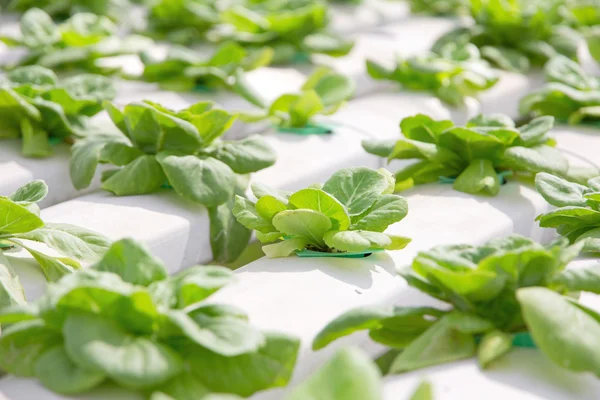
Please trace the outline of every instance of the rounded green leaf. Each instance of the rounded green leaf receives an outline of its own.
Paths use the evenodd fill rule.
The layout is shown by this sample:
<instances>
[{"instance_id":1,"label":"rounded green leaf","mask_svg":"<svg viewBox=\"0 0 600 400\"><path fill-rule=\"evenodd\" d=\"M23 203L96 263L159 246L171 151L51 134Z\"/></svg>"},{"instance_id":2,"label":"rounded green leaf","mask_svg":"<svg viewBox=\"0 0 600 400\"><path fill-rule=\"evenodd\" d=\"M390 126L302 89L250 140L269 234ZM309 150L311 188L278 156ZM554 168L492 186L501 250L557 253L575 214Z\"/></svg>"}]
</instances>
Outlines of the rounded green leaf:
<instances>
[{"instance_id":1,"label":"rounded green leaf","mask_svg":"<svg viewBox=\"0 0 600 400\"><path fill-rule=\"evenodd\" d=\"M585 186L571 182L557 176L542 172L537 174L535 178L535 183L537 191L541 194L544 199L553 205L558 207L569 206L578 206L585 207L587 204L586 199L583 197L585 193L591 191Z\"/></svg>"},{"instance_id":2,"label":"rounded green leaf","mask_svg":"<svg viewBox=\"0 0 600 400\"><path fill-rule=\"evenodd\" d=\"M328 246L336 249L342 251L352 252L357 251L362 251L374 248L380 249L391 245L392 241L385 233L358 230L356 231L342 231L326 237L326 242Z\"/></svg>"},{"instance_id":3,"label":"rounded green leaf","mask_svg":"<svg viewBox=\"0 0 600 400\"><path fill-rule=\"evenodd\" d=\"M538 348L547 356L560 366L573 371L584 372L590 372L596 375L600 375L600 323L596 319L563 296L546 288L536 287L518 289L517 297L521 306L524 319Z\"/></svg>"},{"instance_id":4,"label":"rounded green leaf","mask_svg":"<svg viewBox=\"0 0 600 400\"><path fill-rule=\"evenodd\" d=\"M332 195L345 206L350 216L360 215L372 206L379 197L388 187L388 181L386 176L375 170L364 167L345 168L337 172L324 184L322 190Z\"/></svg>"},{"instance_id":5,"label":"rounded green leaf","mask_svg":"<svg viewBox=\"0 0 600 400\"><path fill-rule=\"evenodd\" d=\"M181 372L183 368L183 362L180 356L168 347L155 341L149 337L135 336L126 331L114 321L90 314L78 313L72 313L67 316L63 328L63 333L67 354L77 365L88 370L102 372L118 383L127 387L138 389L151 387L166 381Z\"/></svg>"},{"instance_id":6,"label":"rounded green leaf","mask_svg":"<svg viewBox=\"0 0 600 400\"><path fill-rule=\"evenodd\" d=\"M344 206L335 198L322 190L309 188L298 191L289 197L289 203L298 209L307 209L321 212L330 218L338 222L339 226L336 228L339 230L346 230L350 224L350 218Z\"/></svg>"},{"instance_id":7,"label":"rounded green leaf","mask_svg":"<svg viewBox=\"0 0 600 400\"><path fill-rule=\"evenodd\" d=\"M476 159L471 161L468 167L460 173L453 184L453 188L458 191L473 194L485 193L494 196L498 194L500 190L500 181L497 173L494 167L492 160L486 159Z\"/></svg>"},{"instance_id":8,"label":"rounded green leaf","mask_svg":"<svg viewBox=\"0 0 600 400\"><path fill-rule=\"evenodd\" d=\"M270 222L273 218L277 214L282 211L287 210L287 206L283 203L274 197L270 195L265 195L258 200L256 204L256 210L261 217Z\"/></svg>"},{"instance_id":9,"label":"rounded green leaf","mask_svg":"<svg viewBox=\"0 0 600 400\"><path fill-rule=\"evenodd\" d=\"M257 135L254 135L237 141L231 141L223 142L217 145L215 150L210 154L215 158L227 164L235 173L244 174L255 172L274 165L276 158L275 150L261 137Z\"/></svg>"},{"instance_id":10,"label":"rounded green leaf","mask_svg":"<svg viewBox=\"0 0 600 400\"><path fill-rule=\"evenodd\" d=\"M16 202L31 202L33 203L38 202L44 199L48 193L48 188L46 184L43 180L35 180L22 186L9 196L10 199Z\"/></svg>"},{"instance_id":11,"label":"rounded green leaf","mask_svg":"<svg viewBox=\"0 0 600 400\"><path fill-rule=\"evenodd\" d=\"M13 234L29 232L41 227L44 226L44 222L35 214L24 207L14 202L10 199L5 197L0 197L0 234Z\"/></svg>"},{"instance_id":12,"label":"rounded green leaf","mask_svg":"<svg viewBox=\"0 0 600 400\"><path fill-rule=\"evenodd\" d=\"M281 242L271 244L263 246L262 249L266 256L269 258L287 257L294 252L304 249L309 242L306 238L300 237L295 238L287 239ZM278 237L282 234L278 233Z\"/></svg>"},{"instance_id":13,"label":"rounded green leaf","mask_svg":"<svg viewBox=\"0 0 600 400\"><path fill-rule=\"evenodd\" d=\"M63 345L59 345L44 352L37 360L35 364L35 375L44 386L57 393L69 395L82 393L86 392L95 387L105 380L106 376L102 372L86 370L79 367L68 356Z\"/></svg>"},{"instance_id":14,"label":"rounded green leaf","mask_svg":"<svg viewBox=\"0 0 600 400\"><path fill-rule=\"evenodd\" d=\"M298 210L286 210L279 213L274 217L272 222L276 229L284 234L299 237L304 239L309 243L321 247L325 246L324 236L326 232L330 230L332 226L330 219L324 214L320 212L306 209Z\"/></svg>"},{"instance_id":15,"label":"rounded green leaf","mask_svg":"<svg viewBox=\"0 0 600 400\"><path fill-rule=\"evenodd\" d=\"M106 180L102 183L102 188L120 196L145 194L155 192L161 187L165 180L165 174L161 168L154 155L144 155L136 159L124 167L113 174Z\"/></svg>"},{"instance_id":16,"label":"rounded green leaf","mask_svg":"<svg viewBox=\"0 0 600 400\"><path fill-rule=\"evenodd\" d=\"M203 158L191 155L182 155L166 152L161 152L156 157L174 190L181 196L209 207L215 206L227 202L233 195L234 190L236 186L236 178L234 173L229 166L218 160L210 157Z\"/></svg>"},{"instance_id":17,"label":"rounded green leaf","mask_svg":"<svg viewBox=\"0 0 600 400\"><path fill-rule=\"evenodd\" d=\"M352 224L351 229L354 230L365 230L377 232L382 232L386 230L388 226L401 220L408 214L408 204L405 198L395 195L387 194L380 197L368 211Z\"/></svg>"}]
</instances>

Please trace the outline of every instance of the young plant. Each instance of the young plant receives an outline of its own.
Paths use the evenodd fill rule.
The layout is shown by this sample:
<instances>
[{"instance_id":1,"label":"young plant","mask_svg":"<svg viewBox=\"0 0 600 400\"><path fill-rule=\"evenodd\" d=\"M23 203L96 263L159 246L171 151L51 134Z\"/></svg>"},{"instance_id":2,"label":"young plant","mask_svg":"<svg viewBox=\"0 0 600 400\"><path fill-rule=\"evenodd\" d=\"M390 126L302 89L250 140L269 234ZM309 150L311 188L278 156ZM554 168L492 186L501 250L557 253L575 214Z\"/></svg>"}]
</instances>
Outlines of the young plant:
<instances>
[{"instance_id":1,"label":"young plant","mask_svg":"<svg viewBox=\"0 0 600 400\"><path fill-rule=\"evenodd\" d=\"M363 146L367 152L386 158L390 161L396 159L414 159L418 161L403 168L395 174L398 190L420 184L437 182L441 178L454 178L453 189L467 193L495 195L499 193L502 177L498 175L510 171L521 174L533 174L539 172L549 172L564 176L570 167L567 160L558 149L552 148L553 141L546 135L553 126L553 117L540 117L518 128L509 117L499 114L476 117L468 121L465 126L455 126L453 122L448 120L436 121L425 115L419 114L402 120L400 126L403 137L397 141L364 141Z\"/></svg>"},{"instance_id":2,"label":"young plant","mask_svg":"<svg viewBox=\"0 0 600 400\"><path fill-rule=\"evenodd\" d=\"M370 60L366 62L368 74L376 80L388 80L396 82L406 89L418 91L430 91L443 101L453 106L463 105L466 97L475 97L479 92L487 90L496 84L499 79L496 72L492 69L486 61L482 60L479 51L476 46L469 44L460 45L450 44L443 47L438 54L432 53L411 57L407 59L398 59L395 67L391 69Z\"/></svg>"},{"instance_id":3,"label":"young plant","mask_svg":"<svg viewBox=\"0 0 600 400\"><path fill-rule=\"evenodd\" d=\"M367 330L374 341L402 351L392 363L390 373L400 373L477 356L481 367L485 368L510 350L515 345L535 346L557 364L573 371L600 374L600 367L596 361L600 355L599 337L600 331L599 314L578 303L575 297L580 290L600 294L600 286L595 276L600 270L597 264L579 269L565 269L566 265L579 254L581 245L569 246L567 240L562 239L545 247L527 238L516 235L490 241L479 247L467 245L444 245L418 254L409 268L400 272L409 285L445 303L449 307L435 308L429 307L377 306L354 309L333 320L318 334L313 343L313 349L319 349L340 338L356 331Z\"/></svg>"},{"instance_id":4,"label":"young plant","mask_svg":"<svg viewBox=\"0 0 600 400\"><path fill-rule=\"evenodd\" d=\"M250 324L247 315L237 307L204 301L234 278L230 270L216 266L198 266L169 277L163 264L151 256L144 247L129 239L123 239L113 244L102 259L90 268L73 273L50 285L42 298L27 306L5 308L0 311L0 323L10 325L4 329L0 338L0 365L7 372L20 377L34 378L50 390L67 396L88 392L107 380L135 393L147 395L154 399L203 399L210 393L227 393L247 397L258 391L285 385L291 377L300 344L296 338L281 334L263 332Z\"/></svg>"},{"instance_id":5,"label":"young plant","mask_svg":"<svg viewBox=\"0 0 600 400\"><path fill-rule=\"evenodd\" d=\"M25 299L23 290L8 257L11 252L23 249L28 252L38 263L41 270L48 281L57 281L63 276L81 268L81 263L89 263L97 261L110 246L109 239L97 233L70 224L44 223L40 217L40 210L37 203L45 198L48 192L48 188L44 182L39 180L28 183L7 197L0 196L0 307L24 303ZM47 254L39 250L32 242L42 243L55 252L57 256Z\"/></svg>"},{"instance_id":6,"label":"young plant","mask_svg":"<svg viewBox=\"0 0 600 400\"><path fill-rule=\"evenodd\" d=\"M259 2L246 6L234 6L223 11L220 16L222 25L208 34L209 38L215 41L232 40L251 48L268 46L274 50L273 64L287 64L314 54L325 54L336 57L345 56L352 48L354 43L326 31L328 20L328 6L324 0L285 0L277 2Z\"/></svg>"},{"instance_id":7,"label":"young plant","mask_svg":"<svg viewBox=\"0 0 600 400\"><path fill-rule=\"evenodd\" d=\"M203 38L206 32L219 22L218 0L157 0L150 4L148 16L148 25L143 33L151 37L180 44L190 44Z\"/></svg>"},{"instance_id":8,"label":"young plant","mask_svg":"<svg viewBox=\"0 0 600 400\"><path fill-rule=\"evenodd\" d=\"M35 7L42 9L51 16L59 20L64 20L77 13L84 12L107 16L118 19L129 6L129 2L125 0L56 0L7 0L7 11L25 12Z\"/></svg>"},{"instance_id":9,"label":"young plant","mask_svg":"<svg viewBox=\"0 0 600 400\"><path fill-rule=\"evenodd\" d=\"M88 119L102 110L102 101L114 99L116 92L110 79L97 75L83 74L59 81L56 75L51 70L38 66L28 66L15 69L0 78L0 139L22 138L22 154L31 157L45 157L52 154L51 143L63 141L70 142L76 137L85 135L88 127Z\"/></svg>"},{"instance_id":10,"label":"young plant","mask_svg":"<svg viewBox=\"0 0 600 400\"><path fill-rule=\"evenodd\" d=\"M444 35L436 41L432 50L436 52L449 43L472 43L479 48L483 57L501 69L518 72L526 72L533 66L541 66L549 59L559 54L575 59L579 40L579 34L564 24L564 16L562 15L563 1L516 0L512 1L484 0L470 0L470 13L475 22L471 27L460 27Z\"/></svg>"},{"instance_id":11,"label":"young plant","mask_svg":"<svg viewBox=\"0 0 600 400\"><path fill-rule=\"evenodd\" d=\"M123 38L117 36L117 27L109 18L89 13L79 13L74 15L61 24L55 24L50 16L39 8L32 8L22 16L20 25L21 37L0 37L6 45L26 48L27 54L14 65L6 66L10 68L26 65L36 65L49 68L55 71L74 69L103 74L109 74L119 71L120 67L107 67L102 65L102 61L108 57L130 54L137 54L151 47L153 43L150 39L134 35Z\"/></svg>"},{"instance_id":12,"label":"young plant","mask_svg":"<svg viewBox=\"0 0 600 400\"><path fill-rule=\"evenodd\" d=\"M238 92L247 100L264 110L258 113L241 113L240 118L247 122L255 122L269 119L273 124L282 129L298 129L315 127L316 123L312 119L318 115L330 115L334 113L348 100L352 97L355 91L355 83L345 76L334 72L327 68L321 67L315 70L303 85L299 94L290 93L282 95L273 101L270 106L264 103L260 96L249 91L249 89Z\"/></svg>"},{"instance_id":13,"label":"young plant","mask_svg":"<svg viewBox=\"0 0 600 400\"><path fill-rule=\"evenodd\" d=\"M163 88L181 91L190 91L198 87L209 89L222 88L233 90L235 86L243 84L243 79L240 83L237 78L240 71L250 71L269 64L273 55L272 49L267 48L253 52L249 52L236 43L225 43L217 48L213 55L208 59L201 58L195 52L183 47L172 47L164 61L154 61L147 57L142 57L145 65L141 78L146 81L159 83Z\"/></svg>"},{"instance_id":14,"label":"young plant","mask_svg":"<svg viewBox=\"0 0 600 400\"><path fill-rule=\"evenodd\" d=\"M583 250L596 253L600 252L600 177L588 180L587 185L578 184L547 173L541 173L536 176L536 187L538 191L546 201L558 208L538 216L536 220L540 222L540 227L551 228L556 228L559 234L566 237L572 243L584 242Z\"/></svg>"},{"instance_id":15,"label":"young plant","mask_svg":"<svg viewBox=\"0 0 600 400\"><path fill-rule=\"evenodd\" d=\"M562 121L567 121L572 124L577 124L583 121L587 122L600 120L600 79L585 72L578 63L562 56L557 56L548 62L544 68L547 84L522 98L520 102L520 110L523 115L550 115Z\"/></svg>"},{"instance_id":16,"label":"young plant","mask_svg":"<svg viewBox=\"0 0 600 400\"><path fill-rule=\"evenodd\" d=\"M211 220L211 242L213 246L213 254L218 261L233 261L242 251L249 238L249 232L235 222L229 211L233 202L234 194L243 195L247 185L246 175L271 166L275 161L275 153L262 137L255 135L236 141L228 141L219 139L234 122L235 116L223 110L213 108L213 102L201 102L178 112L167 109L157 104L146 101L127 105L122 111L107 102L105 108L120 132L112 135L91 135L73 145L70 166L71 179L77 189L88 187L95 174L98 163L111 164L114 168L102 172L102 188L120 196L153 193L164 187L172 188L181 197L202 204L208 208Z\"/></svg>"},{"instance_id":17,"label":"young plant","mask_svg":"<svg viewBox=\"0 0 600 400\"><path fill-rule=\"evenodd\" d=\"M372 250L400 250L409 243L410 239L384 233L388 226L400 221L407 215L408 207L405 199L392 193L394 186L394 177L383 168L378 171L364 167L356 167L339 170L320 188L314 187L303 189L294 193L274 190L258 184L252 184L252 191L257 199L256 203L240 196L236 197L233 213L239 222L248 229L256 230L257 238L264 243L272 243L264 246L263 250L268 257L285 257L296 251L307 250L328 253L365 252Z\"/></svg>"}]
</instances>

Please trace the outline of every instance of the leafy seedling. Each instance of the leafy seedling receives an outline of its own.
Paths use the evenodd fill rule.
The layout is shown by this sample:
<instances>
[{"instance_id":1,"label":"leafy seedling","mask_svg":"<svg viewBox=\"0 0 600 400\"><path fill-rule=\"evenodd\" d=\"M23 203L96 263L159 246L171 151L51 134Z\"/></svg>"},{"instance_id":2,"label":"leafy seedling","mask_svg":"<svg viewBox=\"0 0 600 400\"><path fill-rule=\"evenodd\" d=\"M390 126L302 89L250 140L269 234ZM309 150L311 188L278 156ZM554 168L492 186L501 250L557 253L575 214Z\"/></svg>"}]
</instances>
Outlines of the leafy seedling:
<instances>
[{"instance_id":1,"label":"leafy seedling","mask_svg":"<svg viewBox=\"0 0 600 400\"><path fill-rule=\"evenodd\" d=\"M211 90L222 88L232 90L244 84L241 74L245 71L250 71L269 64L273 55L272 49L268 48L253 52L248 51L236 43L225 43L217 48L212 56L208 59L204 59L195 52L183 47L172 47L165 60L159 61L152 60L148 57L142 57L145 65L141 79L151 82L157 82L165 89L181 91L189 91L199 88Z\"/></svg>"},{"instance_id":2,"label":"leafy seedling","mask_svg":"<svg viewBox=\"0 0 600 400\"><path fill-rule=\"evenodd\" d=\"M291 377L300 344L298 339L283 334L265 333L250 324L247 315L237 307L204 301L233 279L232 272L221 266L198 266L187 269L173 276L168 276L166 268L141 245L129 238L113 243L101 260L88 269L77 271L50 285L46 293L37 301L26 306L14 306L0 310L0 324L12 324L4 329L0 338L0 366L13 375L37 379L44 386L57 393L69 396L88 392L107 380L138 394L150 395L152 399L205 399L211 393L226 393L246 397L262 390L286 385Z\"/></svg>"},{"instance_id":3,"label":"leafy seedling","mask_svg":"<svg viewBox=\"0 0 600 400\"><path fill-rule=\"evenodd\" d=\"M394 177L387 171L382 169L378 171L364 167L356 167L339 170L320 188L312 187L300 190L294 193L274 190L258 184L253 184L252 189L257 201L253 202L240 196L236 198L233 213L239 222L245 227L256 231L257 237L262 243L271 243L263 246L264 253L269 257L285 257L297 251L306 250L327 253L365 252L384 249L397 250L404 248L411 239L384 233L388 226L402 220L408 212L408 207L405 199L392 193L394 186Z\"/></svg>"},{"instance_id":4,"label":"leafy seedling","mask_svg":"<svg viewBox=\"0 0 600 400\"><path fill-rule=\"evenodd\" d=\"M553 126L554 119L550 117L540 117L518 128L509 117L499 114L485 116L481 115L468 121L465 126L455 126L453 122L448 120L436 121L425 115L420 114L403 119L400 124L403 137L397 141L363 141L363 146L367 152L386 158L390 161L397 159L416 159L416 162L405 167L396 173L397 191L420 184L437 182L442 178L453 178L453 188L464 193L498 195L502 181L499 175L507 171L513 171L520 174L534 174L538 172L549 172L561 175L567 174L569 169L568 161L559 150L552 147L553 141L546 135Z\"/></svg>"},{"instance_id":5,"label":"leafy seedling","mask_svg":"<svg viewBox=\"0 0 600 400\"><path fill-rule=\"evenodd\" d=\"M557 176L545 173L536 174L536 188L545 200L557 208L553 210L538 216L536 220L540 222L540 226L546 228L556 228L558 233L566 238L572 243L584 242L583 250L596 253L600 252L600 177L589 179L586 185L572 182Z\"/></svg>"},{"instance_id":6,"label":"leafy seedling","mask_svg":"<svg viewBox=\"0 0 600 400\"><path fill-rule=\"evenodd\" d=\"M367 70L370 76L377 80L390 80L398 83L405 89L431 92L443 101L453 106L463 105L466 97L475 97L479 92L484 91L494 86L498 81L497 73L489 66L488 62L482 59L476 46L469 44L456 46L453 42L441 49L439 54L433 53L411 57L407 59L398 59L395 67L390 69L371 60L367 60Z\"/></svg>"},{"instance_id":7,"label":"leafy seedling","mask_svg":"<svg viewBox=\"0 0 600 400\"><path fill-rule=\"evenodd\" d=\"M598 338L600 331L599 314L578 303L574 296L581 291L600 293L600 284L597 278L600 268L597 264L579 269L565 269L566 265L579 254L582 244L570 246L565 238L545 247L527 238L515 235L506 238L493 240L479 247L467 245L444 245L418 254L409 268L400 272L409 285L449 305L443 308L419 307L388 307L374 306L354 309L333 320L318 334L313 343L313 349L321 349L337 339L357 331L368 330L372 340L401 351L391 365L390 373L400 373L477 356L480 366L486 368L512 348L516 337L528 333L538 348L558 365L576 372L600 373Z\"/></svg>"},{"instance_id":8,"label":"leafy seedling","mask_svg":"<svg viewBox=\"0 0 600 400\"><path fill-rule=\"evenodd\" d=\"M180 44L191 44L205 37L206 32L219 22L218 0L157 0L150 4L148 15L148 23L143 34L154 38Z\"/></svg>"},{"instance_id":9,"label":"leafy seedling","mask_svg":"<svg viewBox=\"0 0 600 400\"><path fill-rule=\"evenodd\" d=\"M64 20L77 13L86 12L98 15L108 16L114 19L119 19L128 9L130 5L128 0L29 0L7 0L7 5L6 7L8 11L25 12L35 7L41 9L54 18L60 20Z\"/></svg>"},{"instance_id":10,"label":"leafy seedling","mask_svg":"<svg viewBox=\"0 0 600 400\"><path fill-rule=\"evenodd\" d=\"M240 113L240 119L246 122L254 122L266 120L270 121L281 130L300 130L319 126L313 119L316 115L330 115L334 113L348 100L352 97L355 91L355 83L345 76L334 72L327 68L319 67L309 76L298 94L289 93L282 95L273 101L270 106L264 103L260 96L248 90L240 91L241 95L251 103L263 109L261 112L247 113Z\"/></svg>"},{"instance_id":11,"label":"leafy seedling","mask_svg":"<svg viewBox=\"0 0 600 400\"><path fill-rule=\"evenodd\" d=\"M59 81L56 75L51 70L38 66L27 66L15 69L0 78L0 139L9 139L22 138L22 154L31 157L45 157L52 154L51 142L71 141L76 137L84 136L89 130L89 118L102 111L102 101L114 99L116 92L111 81L103 76L87 74L79 75Z\"/></svg>"},{"instance_id":12,"label":"leafy seedling","mask_svg":"<svg viewBox=\"0 0 600 400\"><path fill-rule=\"evenodd\" d=\"M111 245L109 239L97 233L70 224L45 223L40 217L40 207L36 204L47 196L48 189L44 181L37 180L24 185L8 197L0 196L0 307L5 307L11 305L21 305L25 303L25 296L16 272L11 265L7 256L14 251L25 250L34 258L48 281L56 281L65 275L80 269L83 263L91 263L97 261ZM57 255L48 255L31 242L43 243Z\"/></svg>"},{"instance_id":13,"label":"leafy seedling","mask_svg":"<svg viewBox=\"0 0 600 400\"><path fill-rule=\"evenodd\" d=\"M578 63L563 56L557 56L546 64L544 70L547 83L541 88L533 91L520 100L520 110L523 115L550 115L560 120L575 124L583 122L596 122L600 120L600 79L585 72Z\"/></svg>"},{"instance_id":14,"label":"leafy seedling","mask_svg":"<svg viewBox=\"0 0 600 400\"><path fill-rule=\"evenodd\" d=\"M299 59L303 60L313 54L324 54L335 57L343 56L349 53L354 43L327 31L328 17L328 6L326 2L321 0L285 0L277 2L258 2L245 6L239 5L228 8L220 13L221 24L211 31L208 36L211 40L219 42L228 40L232 40L250 48L263 47L267 46L274 50L273 64L289 64Z\"/></svg>"},{"instance_id":15,"label":"leafy seedling","mask_svg":"<svg viewBox=\"0 0 600 400\"><path fill-rule=\"evenodd\" d=\"M482 56L500 69L517 72L527 72L531 67L544 65L547 60L557 55L561 54L569 58L576 59L578 45L580 37L576 31L564 24L564 18L562 11L564 5L562 1L539 1L523 0L509 1L487 0L470 0L470 13L475 22L472 26L457 28L440 37L433 46L433 51L437 52L449 43L467 44L472 43L480 49Z\"/></svg>"},{"instance_id":16,"label":"leafy seedling","mask_svg":"<svg viewBox=\"0 0 600 400\"><path fill-rule=\"evenodd\" d=\"M153 44L150 39L133 35L121 39L117 34L117 27L109 18L89 13L79 13L74 15L61 24L56 24L48 14L39 8L32 8L22 16L20 24L21 37L12 37L4 36L0 38L6 45L13 47L24 47L27 51L26 55L18 60L16 64L5 66L10 69L26 65L37 65L57 71L73 70L73 69L102 74L109 74L119 71L121 67L111 67L103 66L102 62L109 57L139 53L150 48Z\"/></svg>"},{"instance_id":17,"label":"leafy seedling","mask_svg":"<svg viewBox=\"0 0 600 400\"><path fill-rule=\"evenodd\" d=\"M105 108L120 132L109 135L92 135L74 144L70 164L70 173L73 184L78 189L88 187L95 174L98 163L111 164L114 168L102 172L102 188L118 196L137 195L157 192L162 187L170 187L181 197L202 204L208 208L211 221L211 242L215 259L220 262L234 261L243 250L249 239L249 232L236 222L230 211L235 195L243 195L247 185L246 175L271 166L275 161L275 153L262 137L255 135L236 141L228 141L219 139L234 122L235 116L223 110L213 108L213 102L201 102L178 112L167 109L157 104L146 101L127 105L122 111L107 102Z\"/></svg>"}]
</instances>

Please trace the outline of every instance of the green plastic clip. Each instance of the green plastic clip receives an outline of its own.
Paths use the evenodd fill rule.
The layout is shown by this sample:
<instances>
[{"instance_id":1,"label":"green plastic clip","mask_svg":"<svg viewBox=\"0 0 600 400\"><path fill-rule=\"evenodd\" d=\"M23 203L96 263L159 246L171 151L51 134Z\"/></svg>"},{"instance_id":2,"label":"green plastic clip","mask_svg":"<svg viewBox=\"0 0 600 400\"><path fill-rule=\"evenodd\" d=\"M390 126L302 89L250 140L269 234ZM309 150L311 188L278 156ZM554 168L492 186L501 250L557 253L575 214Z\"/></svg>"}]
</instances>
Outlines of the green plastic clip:
<instances>
[{"instance_id":1,"label":"green plastic clip","mask_svg":"<svg viewBox=\"0 0 600 400\"><path fill-rule=\"evenodd\" d=\"M294 64L309 64L311 61L311 55L305 52L297 52L294 56L291 61Z\"/></svg>"},{"instance_id":2,"label":"green plastic clip","mask_svg":"<svg viewBox=\"0 0 600 400\"><path fill-rule=\"evenodd\" d=\"M324 134L329 134L333 133L333 129L329 126L316 124L308 124L303 127L299 128L291 127L276 127L277 131L281 133L291 133L301 135Z\"/></svg>"},{"instance_id":3,"label":"green plastic clip","mask_svg":"<svg viewBox=\"0 0 600 400\"><path fill-rule=\"evenodd\" d=\"M369 256L373 253L382 251L385 249L369 249L364 251L352 252L322 252L309 250L303 249L305 250L296 251L297 256L302 257L314 258L315 257L326 257L349 258L364 258Z\"/></svg>"},{"instance_id":4,"label":"green plastic clip","mask_svg":"<svg viewBox=\"0 0 600 400\"><path fill-rule=\"evenodd\" d=\"M513 343L512 341L513 346L517 347L528 348L537 348L537 347L531 336L532 335L528 332L520 332L522 333L517 333L513 335Z\"/></svg>"},{"instance_id":5,"label":"green plastic clip","mask_svg":"<svg viewBox=\"0 0 600 400\"><path fill-rule=\"evenodd\" d=\"M48 138L48 141L50 145L54 146L58 145L64 141L62 140L64 139L52 136Z\"/></svg>"},{"instance_id":6,"label":"green plastic clip","mask_svg":"<svg viewBox=\"0 0 600 400\"><path fill-rule=\"evenodd\" d=\"M174 188L170 185L169 181L165 181L161 186L161 188L168 189L172 189Z\"/></svg>"},{"instance_id":7,"label":"green plastic clip","mask_svg":"<svg viewBox=\"0 0 600 400\"><path fill-rule=\"evenodd\" d=\"M200 84L195 86L194 86L193 90L194 92L203 93L214 93L215 91L215 89L205 85Z\"/></svg>"}]
</instances>

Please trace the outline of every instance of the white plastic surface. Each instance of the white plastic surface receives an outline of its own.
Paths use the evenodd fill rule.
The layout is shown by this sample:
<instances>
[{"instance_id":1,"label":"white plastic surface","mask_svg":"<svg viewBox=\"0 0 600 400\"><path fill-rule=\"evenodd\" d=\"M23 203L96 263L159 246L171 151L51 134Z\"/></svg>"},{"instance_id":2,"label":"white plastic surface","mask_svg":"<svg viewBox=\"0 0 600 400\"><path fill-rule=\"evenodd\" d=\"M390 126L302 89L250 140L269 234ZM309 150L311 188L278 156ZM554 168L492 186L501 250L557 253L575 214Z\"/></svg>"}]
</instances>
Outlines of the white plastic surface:
<instances>
[{"instance_id":1,"label":"white plastic surface","mask_svg":"<svg viewBox=\"0 0 600 400\"><path fill-rule=\"evenodd\" d=\"M399 20L409 16L410 11L407 2L379 0L368 0L359 5L351 2L348 4L331 4L331 11L332 19L330 25L330 30L340 33L348 33L360 31L368 29Z\"/></svg>"}]
</instances>

